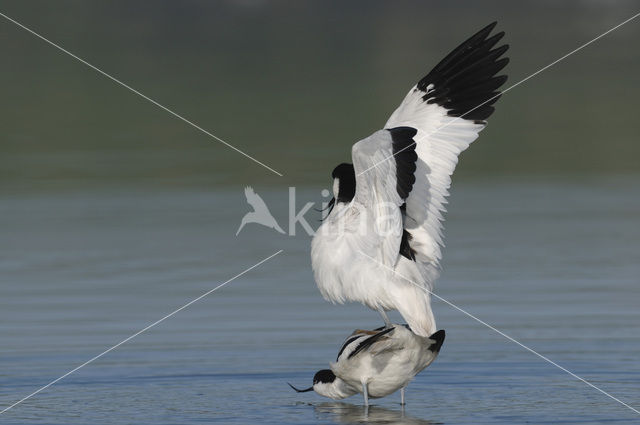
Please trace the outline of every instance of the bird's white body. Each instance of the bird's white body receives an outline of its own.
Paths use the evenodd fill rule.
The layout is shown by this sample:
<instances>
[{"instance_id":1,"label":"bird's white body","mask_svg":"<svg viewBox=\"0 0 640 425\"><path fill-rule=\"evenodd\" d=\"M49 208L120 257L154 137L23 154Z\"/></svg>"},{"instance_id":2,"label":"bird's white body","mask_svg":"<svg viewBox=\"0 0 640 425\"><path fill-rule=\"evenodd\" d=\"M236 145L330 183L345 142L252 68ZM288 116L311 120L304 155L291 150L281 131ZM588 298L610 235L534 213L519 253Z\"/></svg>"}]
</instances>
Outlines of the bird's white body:
<instances>
[{"instance_id":1,"label":"bird's white body","mask_svg":"<svg viewBox=\"0 0 640 425\"><path fill-rule=\"evenodd\" d=\"M433 351L428 348L436 342L431 339L417 335L401 325L394 325L395 329L389 334L389 338L382 340L356 356L349 358L346 350L338 361L331 364L331 368L337 377L358 391L362 393L363 384L366 385L369 397L374 398L384 397L402 388L406 387L415 376L433 362L438 355L438 351Z\"/></svg>"},{"instance_id":2,"label":"bird's white body","mask_svg":"<svg viewBox=\"0 0 640 425\"><path fill-rule=\"evenodd\" d=\"M375 310L398 310L410 326L418 334L424 336L431 335L436 329L435 319L431 311L429 292L411 282L423 282L424 278L415 262L399 255L393 269L374 261L365 254L375 252L379 241L373 219L364 206L355 200L350 203L338 203L321 226L313 239L311 253L314 275L319 289L324 298L333 302L342 303L350 301L358 301Z\"/></svg>"}]
</instances>

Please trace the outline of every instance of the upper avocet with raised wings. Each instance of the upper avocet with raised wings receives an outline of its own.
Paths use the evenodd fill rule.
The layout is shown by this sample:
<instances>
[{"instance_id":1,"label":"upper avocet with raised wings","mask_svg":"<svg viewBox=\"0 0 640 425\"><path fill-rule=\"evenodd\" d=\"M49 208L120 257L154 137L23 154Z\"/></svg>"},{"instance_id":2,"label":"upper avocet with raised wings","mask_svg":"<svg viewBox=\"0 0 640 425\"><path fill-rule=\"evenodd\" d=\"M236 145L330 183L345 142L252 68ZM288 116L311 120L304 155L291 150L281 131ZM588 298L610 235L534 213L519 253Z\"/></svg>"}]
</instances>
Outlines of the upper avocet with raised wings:
<instances>
[{"instance_id":1,"label":"upper avocet with raised wings","mask_svg":"<svg viewBox=\"0 0 640 425\"><path fill-rule=\"evenodd\" d=\"M494 110L493 105L500 95L499 89L508 78L503 75L495 76L508 64L508 58L502 58L509 45L496 46L505 32L489 35L497 23L492 23L458 46L412 88L382 129L352 147L352 164L340 164L333 171L333 207L313 238L311 254L315 280L323 296L328 300L339 303L350 301L360 302L381 313L386 325L391 325L385 311L398 310L415 333L425 337L435 333L436 325L430 305L430 292L439 274L442 238L442 219L452 175L458 160L458 155L476 139Z\"/></svg>"}]
</instances>

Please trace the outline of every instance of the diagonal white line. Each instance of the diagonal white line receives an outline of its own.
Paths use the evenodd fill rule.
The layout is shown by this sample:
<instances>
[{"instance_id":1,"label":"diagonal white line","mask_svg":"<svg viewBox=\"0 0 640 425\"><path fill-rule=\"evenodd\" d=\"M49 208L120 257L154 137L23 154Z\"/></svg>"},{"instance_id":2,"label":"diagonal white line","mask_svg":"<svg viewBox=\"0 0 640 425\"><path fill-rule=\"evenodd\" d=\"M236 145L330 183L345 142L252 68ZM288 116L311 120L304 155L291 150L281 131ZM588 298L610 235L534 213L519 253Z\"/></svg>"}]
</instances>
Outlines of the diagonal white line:
<instances>
[{"instance_id":1,"label":"diagonal white line","mask_svg":"<svg viewBox=\"0 0 640 425\"><path fill-rule=\"evenodd\" d=\"M261 265L282 252L284 250L280 250L267 257L236 275L212 289L208 291L179 308L128 337L73 369L35 391L3 409L0 413L1 415L16 406L27 400L61 380L85 366L89 364L122 345L139 335L157 325L196 302L257 267Z\"/></svg>"},{"instance_id":2,"label":"diagonal white line","mask_svg":"<svg viewBox=\"0 0 640 425\"><path fill-rule=\"evenodd\" d=\"M399 273L376 259L361 251L360 252L361 254L415 286L421 289L471 318L494 331L509 340L556 367L598 391L628 408L636 413L640 414L640 411L631 406L612 395L558 364L547 357L539 353L508 335L454 304Z\"/></svg>"},{"instance_id":3,"label":"diagonal white line","mask_svg":"<svg viewBox=\"0 0 640 425\"><path fill-rule=\"evenodd\" d=\"M118 84L155 105L165 111L193 127L203 133L218 141L249 159L281 177L284 175L239 149L217 136L199 126L181 115L166 107L156 101L133 88L116 78L84 60L55 43L10 17L0 11L0 16L32 34L59 50L75 59Z\"/></svg>"},{"instance_id":4,"label":"diagonal white line","mask_svg":"<svg viewBox=\"0 0 640 425\"><path fill-rule=\"evenodd\" d=\"M638 17L640 13L638 13L613 27L589 41L585 43L568 53L512 85L503 91L481 103L463 114L449 121L445 124L435 129L433 133L436 133L461 119L468 114L489 102L499 97L532 78L586 47L615 30ZM375 168L380 164L392 158L407 149L413 146L412 144L406 147L405 147L376 163L358 174L359 176Z\"/></svg>"}]
</instances>

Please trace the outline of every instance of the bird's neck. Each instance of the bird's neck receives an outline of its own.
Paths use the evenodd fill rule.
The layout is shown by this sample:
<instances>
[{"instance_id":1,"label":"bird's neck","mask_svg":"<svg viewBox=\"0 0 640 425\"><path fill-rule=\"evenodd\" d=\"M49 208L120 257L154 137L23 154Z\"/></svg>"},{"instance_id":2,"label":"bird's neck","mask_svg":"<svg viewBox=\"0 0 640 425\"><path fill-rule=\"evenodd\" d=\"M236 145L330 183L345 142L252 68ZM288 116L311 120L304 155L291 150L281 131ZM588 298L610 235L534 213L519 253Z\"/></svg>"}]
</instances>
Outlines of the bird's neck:
<instances>
[{"instance_id":1,"label":"bird's neck","mask_svg":"<svg viewBox=\"0 0 640 425\"><path fill-rule=\"evenodd\" d=\"M344 381L340 378L336 378L333 382L329 383L319 383L314 386L314 391L319 394L326 397L336 400L342 399L358 393Z\"/></svg>"}]
</instances>

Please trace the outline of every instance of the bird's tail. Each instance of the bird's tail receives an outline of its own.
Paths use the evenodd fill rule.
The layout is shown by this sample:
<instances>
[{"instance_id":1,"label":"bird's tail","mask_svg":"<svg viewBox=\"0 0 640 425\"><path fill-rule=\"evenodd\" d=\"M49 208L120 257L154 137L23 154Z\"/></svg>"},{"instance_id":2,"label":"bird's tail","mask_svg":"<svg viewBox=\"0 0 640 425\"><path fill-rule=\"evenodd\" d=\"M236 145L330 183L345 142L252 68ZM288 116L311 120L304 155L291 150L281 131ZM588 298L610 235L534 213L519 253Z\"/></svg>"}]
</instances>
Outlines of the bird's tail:
<instances>
[{"instance_id":1,"label":"bird's tail","mask_svg":"<svg viewBox=\"0 0 640 425\"><path fill-rule=\"evenodd\" d=\"M396 299L395 306L415 334L425 337L428 337L436 331L436 325L435 320L430 303L430 294L421 288L413 285L407 285L395 290Z\"/></svg>"}]
</instances>

